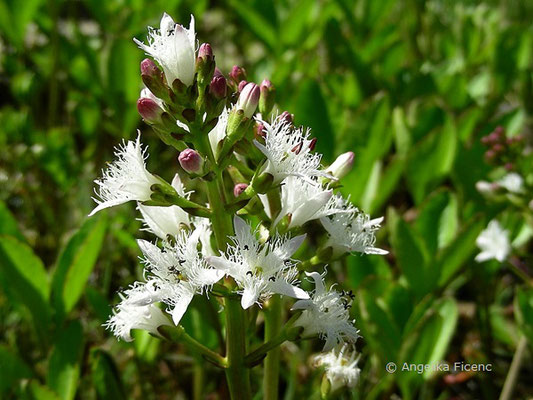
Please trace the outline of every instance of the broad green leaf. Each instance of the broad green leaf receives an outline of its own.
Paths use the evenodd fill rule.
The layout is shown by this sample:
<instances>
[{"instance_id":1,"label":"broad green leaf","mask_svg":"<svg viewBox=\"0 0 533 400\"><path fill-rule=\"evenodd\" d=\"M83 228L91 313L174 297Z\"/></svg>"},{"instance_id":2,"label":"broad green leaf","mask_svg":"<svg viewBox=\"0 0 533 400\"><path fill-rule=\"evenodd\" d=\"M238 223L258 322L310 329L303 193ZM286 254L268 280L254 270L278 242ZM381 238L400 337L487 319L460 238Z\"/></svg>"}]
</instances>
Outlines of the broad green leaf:
<instances>
[{"instance_id":1,"label":"broad green leaf","mask_svg":"<svg viewBox=\"0 0 533 400\"><path fill-rule=\"evenodd\" d=\"M1 373L0 386L0 396L9 389L15 387L18 380L25 378L29 378L33 376L33 372L19 356L11 351L7 346L0 345L0 369Z\"/></svg>"},{"instance_id":2,"label":"broad green leaf","mask_svg":"<svg viewBox=\"0 0 533 400\"><path fill-rule=\"evenodd\" d=\"M26 390L26 399L31 400L61 400L60 398L53 390L46 386L42 385L35 381L31 381Z\"/></svg>"},{"instance_id":3,"label":"broad green leaf","mask_svg":"<svg viewBox=\"0 0 533 400\"><path fill-rule=\"evenodd\" d=\"M52 285L53 289L53 303L59 315L64 316L70 312L77 302L82 294L87 281L93 269L102 245L106 230L107 224L106 220L102 215L88 219L81 228L69 241L59 257L57 265L54 272Z\"/></svg>"},{"instance_id":4,"label":"broad green leaf","mask_svg":"<svg viewBox=\"0 0 533 400\"><path fill-rule=\"evenodd\" d=\"M410 153L406 175L411 191L416 202L420 203L423 199L426 193L438 184L451 170L455 156L457 141L455 128L452 121L448 119L443 128L430 134L415 146Z\"/></svg>"},{"instance_id":5,"label":"broad green leaf","mask_svg":"<svg viewBox=\"0 0 533 400\"><path fill-rule=\"evenodd\" d=\"M277 38L278 34L275 28L268 19L263 16L258 10L256 10L250 5L243 1L231 0L230 5L234 12L240 17L242 22L268 47L272 50L276 51L278 39Z\"/></svg>"},{"instance_id":6,"label":"broad green leaf","mask_svg":"<svg viewBox=\"0 0 533 400\"><path fill-rule=\"evenodd\" d=\"M26 239L20 231L16 220L9 210L4 202L0 201L0 235L10 235L23 242L26 242Z\"/></svg>"},{"instance_id":7,"label":"broad green leaf","mask_svg":"<svg viewBox=\"0 0 533 400\"><path fill-rule=\"evenodd\" d=\"M370 206L365 211L372 215L382 207L382 206L389 198L396 189L403 174L406 162L402 157L394 156L387 166L385 168L381 176L379 184L379 188Z\"/></svg>"},{"instance_id":8,"label":"broad green leaf","mask_svg":"<svg viewBox=\"0 0 533 400\"><path fill-rule=\"evenodd\" d=\"M399 107L395 107L393 111L393 119L394 137L395 143L396 153L402 156L406 155L410 148L412 139L411 134L407 126L405 115L403 109Z\"/></svg>"},{"instance_id":9,"label":"broad green leaf","mask_svg":"<svg viewBox=\"0 0 533 400\"><path fill-rule=\"evenodd\" d=\"M155 359L158 353L158 350L161 343L161 340L150 335L149 331L139 330L132 330L134 340L133 344L135 348L135 355L145 362L152 363Z\"/></svg>"},{"instance_id":10,"label":"broad green leaf","mask_svg":"<svg viewBox=\"0 0 533 400\"><path fill-rule=\"evenodd\" d=\"M302 82L298 86L298 90L293 101L293 108L297 125L300 124L310 127L312 130L312 135L317 138L317 151L323 153L326 160L332 159L332 150L331 141L335 138L328 113L326 100L318 83L312 80L307 80Z\"/></svg>"},{"instance_id":11,"label":"broad green leaf","mask_svg":"<svg viewBox=\"0 0 533 400\"><path fill-rule=\"evenodd\" d=\"M300 40L304 39L303 37L307 29L313 26L309 21L313 8L316 7L316 3L308 0L299 0L291 9L286 19L281 24L281 38L283 42L290 46L297 44Z\"/></svg>"},{"instance_id":12,"label":"broad green leaf","mask_svg":"<svg viewBox=\"0 0 533 400\"><path fill-rule=\"evenodd\" d=\"M438 191L429 197L420 207L420 211L415 223L415 227L423 241L429 254L433 255L436 254L439 242L439 223L442 217L444 211L448 205L450 200L450 193L447 191Z\"/></svg>"},{"instance_id":13,"label":"broad green leaf","mask_svg":"<svg viewBox=\"0 0 533 400\"><path fill-rule=\"evenodd\" d=\"M120 374L111 356L103 350L97 349L92 349L90 355L90 360L92 381L100 400L125 400L127 399L122 382L121 381Z\"/></svg>"},{"instance_id":14,"label":"broad green leaf","mask_svg":"<svg viewBox=\"0 0 533 400\"><path fill-rule=\"evenodd\" d=\"M466 225L451 243L440 251L436 258L434 267L439 273L438 285L441 286L447 283L450 279L472 255L476 248L475 240L485 226L484 219L476 218Z\"/></svg>"},{"instance_id":15,"label":"broad green leaf","mask_svg":"<svg viewBox=\"0 0 533 400\"><path fill-rule=\"evenodd\" d=\"M50 315L50 310L48 304L50 289L48 276L41 260L35 255L30 247L14 238L7 236L0 236L0 282L3 288L12 299L26 306L33 318L36 329L39 336L42 340L46 340Z\"/></svg>"},{"instance_id":16,"label":"broad green leaf","mask_svg":"<svg viewBox=\"0 0 533 400\"><path fill-rule=\"evenodd\" d=\"M370 256L350 255L347 259L348 264L347 269L347 273L350 287L356 289L363 284L366 279L372 277L381 277L389 280L392 276L390 268L384 258L379 256Z\"/></svg>"},{"instance_id":17,"label":"broad green leaf","mask_svg":"<svg viewBox=\"0 0 533 400\"><path fill-rule=\"evenodd\" d=\"M48 370L47 383L59 396L61 400L70 400L74 399L78 385L78 381L80 374L80 368L81 357L83 353L83 329L79 321L74 321L69 324L67 328L60 332L57 336L54 349L50 358Z\"/></svg>"},{"instance_id":18,"label":"broad green leaf","mask_svg":"<svg viewBox=\"0 0 533 400\"><path fill-rule=\"evenodd\" d=\"M401 218L399 218L394 229L391 232L391 242L401 270L406 279L409 286L417 296L422 296L430 290L434 282L433 265L428 265L429 257L420 238L410 226Z\"/></svg>"}]
</instances>

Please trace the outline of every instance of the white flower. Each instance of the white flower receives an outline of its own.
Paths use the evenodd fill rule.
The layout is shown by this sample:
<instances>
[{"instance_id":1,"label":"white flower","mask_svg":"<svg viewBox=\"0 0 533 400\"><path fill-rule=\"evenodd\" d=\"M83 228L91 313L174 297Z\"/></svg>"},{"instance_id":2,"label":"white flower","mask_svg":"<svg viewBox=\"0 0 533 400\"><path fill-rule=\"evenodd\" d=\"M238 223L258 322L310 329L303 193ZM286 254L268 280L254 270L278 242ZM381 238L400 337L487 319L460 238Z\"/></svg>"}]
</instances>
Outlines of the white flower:
<instances>
[{"instance_id":1,"label":"white flower","mask_svg":"<svg viewBox=\"0 0 533 400\"><path fill-rule=\"evenodd\" d=\"M313 358L317 366L325 366L325 374L331 385L331 393L344 386L354 388L358 383L360 375L360 370L357 365L359 360L354 350L350 352L348 350L348 346L346 344L337 352L333 350L327 353L318 355Z\"/></svg>"},{"instance_id":2,"label":"white flower","mask_svg":"<svg viewBox=\"0 0 533 400\"><path fill-rule=\"evenodd\" d=\"M132 200L143 201L149 200L152 193L151 186L160 182L157 178L147 171L145 163L146 155L146 150L142 148L140 141L140 133L135 141L129 141L116 148L115 154L118 159L109 165L107 170L103 171L103 175L101 179L94 182L100 187L95 191L100 199L93 198L99 205L88 215L91 216L103 209L125 203Z\"/></svg>"},{"instance_id":3,"label":"white flower","mask_svg":"<svg viewBox=\"0 0 533 400\"><path fill-rule=\"evenodd\" d=\"M268 158L262 172L271 174L274 178L273 184L277 184L289 176L298 176L304 179L308 179L318 176L329 176L326 172L319 170L321 158L321 155L317 153L312 153L313 141L309 139L310 133L309 129L305 131L301 128L294 128L291 123L280 117L277 117L272 124L259 120L264 126L265 136L265 143L264 145L254 139L255 146Z\"/></svg>"},{"instance_id":4,"label":"white flower","mask_svg":"<svg viewBox=\"0 0 533 400\"><path fill-rule=\"evenodd\" d=\"M487 228L480 233L476 240L477 245L481 251L475 258L476 262L481 262L493 259L503 262L507 257L511 251L511 247L509 237L509 232L503 229L497 220L493 220L488 224Z\"/></svg>"},{"instance_id":5,"label":"white flower","mask_svg":"<svg viewBox=\"0 0 533 400\"><path fill-rule=\"evenodd\" d=\"M196 225L195 231L181 230L173 242L163 242L163 249L145 240L139 240L138 243L144 255L145 275L146 282L137 282L121 295L123 299L118 309L134 312L134 307L145 307L158 302L164 302L168 307L167 311L171 314L174 323L178 325L193 297L197 293L203 293L224 276L223 272L210 267L202 256L213 254L208 238L210 234L209 226L204 220ZM202 250L198 250L200 243Z\"/></svg>"},{"instance_id":6,"label":"white flower","mask_svg":"<svg viewBox=\"0 0 533 400\"><path fill-rule=\"evenodd\" d=\"M225 138L226 134L226 130L228 119L228 111L225 107L218 119L217 123L214 128L210 131L208 135L210 144L213 154L216 158L220 149L219 146L220 142Z\"/></svg>"},{"instance_id":7,"label":"white flower","mask_svg":"<svg viewBox=\"0 0 533 400\"><path fill-rule=\"evenodd\" d=\"M337 213L320 219L321 223L329 234L325 247L331 246L334 252L334 256L338 256L348 252L359 252L367 254L388 254L387 251L374 247L376 239L374 234L380 227L384 217L372 219L366 214L354 209L353 212L345 213ZM348 203L339 195L336 199L337 203L336 207L341 208Z\"/></svg>"},{"instance_id":8,"label":"white flower","mask_svg":"<svg viewBox=\"0 0 533 400\"><path fill-rule=\"evenodd\" d=\"M333 196L333 191L327 188L325 189L319 184L306 181L296 177L290 176L283 181L281 192L281 200L282 208L279 215L274 222L275 226L284 216L289 215L289 223L288 228L300 226L308 221L321 218L336 213L350 213L354 209L353 206L342 208L339 207L338 195Z\"/></svg>"},{"instance_id":9,"label":"white flower","mask_svg":"<svg viewBox=\"0 0 533 400\"><path fill-rule=\"evenodd\" d=\"M194 18L191 14L191 19L189 29L184 28L182 25L176 24L170 16L165 13L161 20L159 30L149 27L148 46L134 38L136 44L149 55L153 57L162 67L168 84L171 88L175 79L179 79L184 85L189 86L193 83L195 72L195 66L196 58L195 54L196 44L195 33Z\"/></svg>"},{"instance_id":10,"label":"white flower","mask_svg":"<svg viewBox=\"0 0 533 400\"><path fill-rule=\"evenodd\" d=\"M512 193L523 193L523 188L524 182L522 177L518 173L512 172L506 175L496 182L499 186L504 188L508 191Z\"/></svg>"},{"instance_id":11,"label":"white flower","mask_svg":"<svg viewBox=\"0 0 533 400\"><path fill-rule=\"evenodd\" d=\"M260 245L255 236L255 232L251 232L251 227L240 218L235 216L234 221L235 229L234 246L229 246L225 255L207 258L209 263L234 278L242 291L241 305L245 310L260 300L266 299L275 293L295 298L305 299L309 297L306 292L295 285L297 273L296 262L290 258L300 246L305 238L305 234L291 239L277 236L264 245Z\"/></svg>"},{"instance_id":12,"label":"white flower","mask_svg":"<svg viewBox=\"0 0 533 400\"><path fill-rule=\"evenodd\" d=\"M167 206L148 206L138 203L138 208L143 216L142 220L146 226L144 229L154 234L162 239L166 239L168 235L177 236L184 226L190 226L190 219L189 214L179 207L175 205ZM176 174L171 184L179 195L188 199L190 192L186 192L180 179L178 174Z\"/></svg>"},{"instance_id":13,"label":"white flower","mask_svg":"<svg viewBox=\"0 0 533 400\"><path fill-rule=\"evenodd\" d=\"M351 306L351 295L346 295L331 289L326 290L322 276L318 272L305 273L315 281L315 289L310 299L306 300L299 300L293 305L292 310L305 310L294 324L296 326L302 326L304 330L303 334L307 336L319 335L320 338L325 339L325 345L323 351L329 351L336 345L346 342L355 343L358 337L358 331L354 326L348 310Z\"/></svg>"},{"instance_id":14,"label":"white flower","mask_svg":"<svg viewBox=\"0 0 533 400\"><path fill-rule=\"evenodd\" d=\"M112 331L117 337L128 342L133 341L130 332L133 329L138 329L145 330L155 335L159 335L157 329L161 325L171 325L169 320L161 310L157 306L153 304L137 306L129 303L120 303L110 318L104 325L108 329Z\"/></svg>"}]
</instances>

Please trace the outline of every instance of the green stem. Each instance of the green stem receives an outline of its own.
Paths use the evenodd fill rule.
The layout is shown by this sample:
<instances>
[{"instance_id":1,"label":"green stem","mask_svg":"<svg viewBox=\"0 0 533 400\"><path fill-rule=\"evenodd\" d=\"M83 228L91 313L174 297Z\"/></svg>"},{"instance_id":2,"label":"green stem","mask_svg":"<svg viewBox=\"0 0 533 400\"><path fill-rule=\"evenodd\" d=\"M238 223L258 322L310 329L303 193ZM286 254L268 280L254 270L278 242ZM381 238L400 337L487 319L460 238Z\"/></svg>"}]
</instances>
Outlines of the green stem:
<instances>
[{"instance_id":1,"label":"green stem","mask_svg":"<svg viewBox=\"0 0 533 400\"><path fill-rule=\"evenodd\" d=\"M264 367L263 387L265 400L278 400L279 391L278 389L279 383L280 345L284 340L278 343L267 353L265 360ZM275 338L279 336L281 328L281 321L282 305L280 295L273 295L269 300L268 309L265 309L265 341L267 344Z\"/></svg>"},{"instance_id":2,"label":"green stem","mask_svg":"<svg viewBox=\"0 0 533 400\"><path fill-rule=\"evenodd\" d=\"M203 400L204 375L204 367L202 364L201 360L195 360L194 368L193 373L193 400Z\"/></svg>"},{"instance_id":3,"label":"green stem","mask_svg":"<svg viewBox=\"0 0 533 400\"><path fill-rule=\"evenodd\" d=\"M158 328L159 333L166 339L173 342L183 343L185 345L192 351L200 354L216 365L223 367L226 365L226 360L217 353L197 341L185 332L185 329L181 326L176 327L164 325Z\"/></svg>"},{"instance_id":4,"label":"green stem","mask_svg":"<svg viewBox=\"0 0 533 400\"><path fill-rule=\"evenodd\" d=\"M245 364L246 346L245 324L244 311L241 306L239 299L225 297L226 325L226 361L227 365L226 370L226 376L231 399L236 400L247 400L251 399L251 394L249 370Z\"/></svg>"},{"instance_id":5,"label":"green stem","mask_svg":"<svg viewBox=\"0 0 533 400\"><path fill-rule=\"evenodd\" d=\"M522 335L519 340L515 353L513 357L509 371L505 380L503 388L499 398L499 400L507 400L511 399L516 383L523 359L526 351L527 345L527 341L526 337Z\"/></svg>"}]
</instances>

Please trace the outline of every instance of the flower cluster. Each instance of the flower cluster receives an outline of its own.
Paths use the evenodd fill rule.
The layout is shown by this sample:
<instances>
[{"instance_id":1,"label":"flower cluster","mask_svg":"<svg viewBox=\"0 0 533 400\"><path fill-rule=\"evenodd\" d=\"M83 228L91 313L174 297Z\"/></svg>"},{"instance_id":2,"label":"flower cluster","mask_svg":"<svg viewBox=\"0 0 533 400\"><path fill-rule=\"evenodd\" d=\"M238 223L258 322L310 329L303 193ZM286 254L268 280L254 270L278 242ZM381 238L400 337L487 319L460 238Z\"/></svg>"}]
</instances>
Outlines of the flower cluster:
<instances>
[{"instance_id":1,"label":"flower cluster","mask_svg":"<svg viewBox=\"0 0 533 400\"><path fill-rule=\"evenodd\" d=\"M262 307L273 295L294 299L292 326L298 329L299 338L319 337L325 341L324 352L337 346L345 346L333 362L325 355L321 359L334 386L342 383L353 387L359 372L353 357L343 364L348 347L355 344L359 334L350 315L353 293L326 288L325 276L313 271L305 273L314 281L315 289L310 293L301 288L299 279L306 268L317 268L350 253L387 254L376 246L376 235L383 218L372 219L359 210L338 192L339 182L350 170L354 160L353 152L342 154L329 166L323 166L321 154L315 152L316 139L312 138L310 129L296 126L292 114L275 110L274 87L267 79L259 85L248 81L244 68L234 67L227 77L216 67L211 46L204 43L197 49L193 17L188 29L175 22L165 13L158 29L149 28L148 44L134 40L155 62L146 58L141 64L141 76L145 85L137 105L140 114L163 142L179 152L174 179L170 183L148 171L145 163L147 155L138 135L136 140L125 143L116 150L117 160L110 164L97 183L97 206L91 213L130 201L136 201L146 231L154 235L153 241L139 240L145 278L120 294L121 300L106 326L122 339L129 341L131 329L144 329L157 336L162 325L178 325L195 295L208 295L212 290L219 297L239 297L243 311L255 306ZM195 197L185 188L191 179L197 180ZM319 254L301 262L295 257L296 253L304 255ZM307 230L310 221L316 221L313 230ZM313 240L308 240L308 232L312 232Z\"/></svg>"}]
</instances>

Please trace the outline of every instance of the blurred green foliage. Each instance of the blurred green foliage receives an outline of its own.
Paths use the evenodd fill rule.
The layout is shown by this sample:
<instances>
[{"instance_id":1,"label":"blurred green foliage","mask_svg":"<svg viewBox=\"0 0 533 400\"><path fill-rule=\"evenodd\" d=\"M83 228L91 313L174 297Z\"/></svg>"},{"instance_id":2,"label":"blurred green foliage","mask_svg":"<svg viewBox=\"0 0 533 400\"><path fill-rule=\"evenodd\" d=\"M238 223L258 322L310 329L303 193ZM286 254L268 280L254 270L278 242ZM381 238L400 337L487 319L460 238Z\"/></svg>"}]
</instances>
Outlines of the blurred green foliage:
<instances>
[{"instance_id":1,"label":"blurred green foliage","mask_svg":"<svg viewBox=\"0 0 533 400\"><path fill-rule=\"evenodd\" d=\"M134 235L140 226L130 206L87 221L94 178L112 155L113 146L142 128L152 156L149 161L171 176L177 163L139 119L135 105L141 86L138 67L143 55L131 38L145 39L147 25L156 26L163 10L185 24L195 14L199 39L212 43L218 65L226 74L233 64L243 65L256 83L267 77L276 85L279 108L295 114L296 123L311 126L326 163L345 150L356 152L355 168L345 180L343 192L368 213L387 216L378 244L391 250L390 258L351 256L346 264L330 267L357 295L354 313L363 337L358 346L363 353L361 382L350 398L389 398L394 392L405 398L498 398L520 335L533 340L533 291L508 272L509 268L495 263L475 264L476 238L492 217L502 215L519 244L513 256L531 269L531 214L503 203L490 204L475 190L475 182L487 178L493 169L484 160L480 138L501 124L509 135L531 134L533 106L533 3L526 0L477 1L309 0L142 1L138 0L79 1L1 0L0 9L0 245L0 396L41 400L56 399L189 398L195 360L139 331L133 344L117 342L101 325L110 313L116 290L141 275ZM319 348L303 342L300 353L287 347L281 382L286 399L318 398L319 372L309 368L308 356ZM386 362L431 363L442 361L493 362L493 372L466 375L453 382L437 372L386 374ZM216 349L219 341L205 321L206 305L196 302L183 324L205 344ZM207 365L204 372L205 391L214 399L227 396L222 373ZM533 391L531 353L516 382L515 399ZM208 321L219 323L216 314Z\"/></svg>"}]
</instances>

